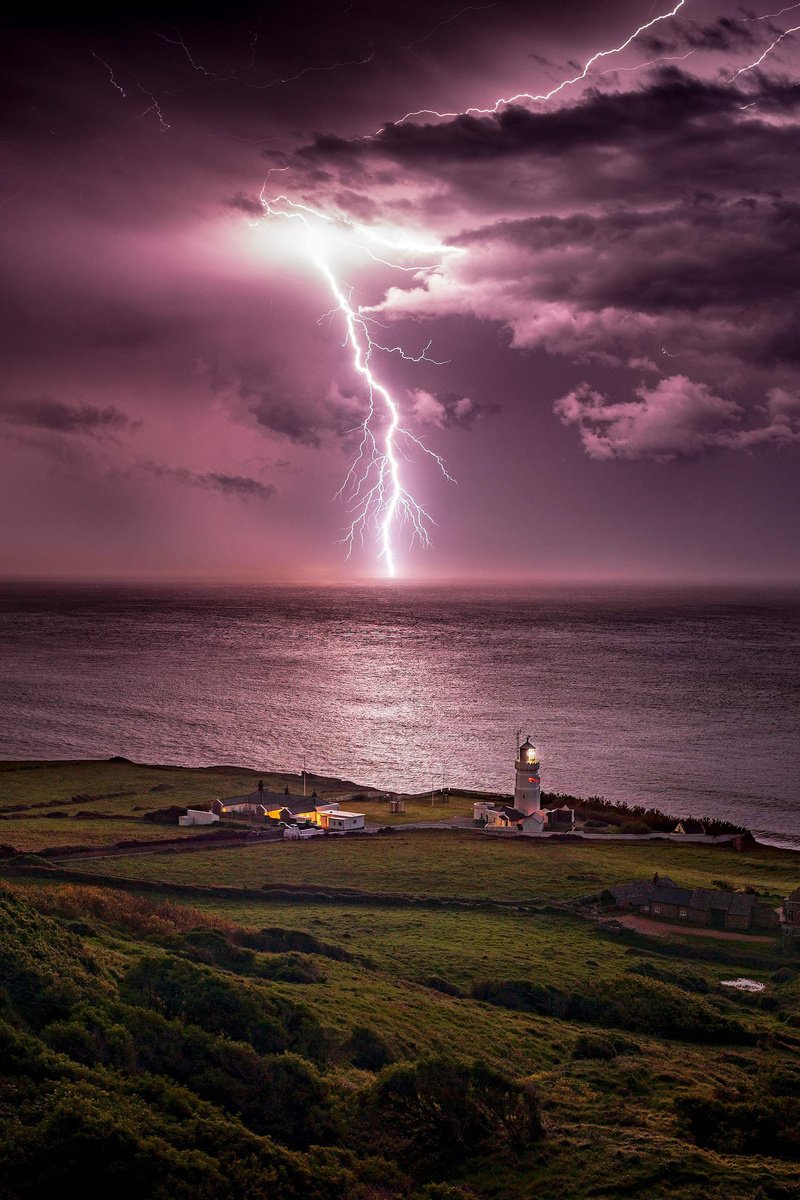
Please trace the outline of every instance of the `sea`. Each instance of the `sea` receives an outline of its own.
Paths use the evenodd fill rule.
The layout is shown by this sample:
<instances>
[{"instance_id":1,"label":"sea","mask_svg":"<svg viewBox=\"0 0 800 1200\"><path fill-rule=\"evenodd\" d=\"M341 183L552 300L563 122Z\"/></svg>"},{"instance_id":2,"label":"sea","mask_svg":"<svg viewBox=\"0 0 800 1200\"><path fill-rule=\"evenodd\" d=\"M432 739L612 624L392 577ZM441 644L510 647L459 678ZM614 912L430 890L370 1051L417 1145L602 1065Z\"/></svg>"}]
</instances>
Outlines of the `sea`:
<instances>
[{"instance_id":1,"label":"sea","mask_svg":"<svg viewBox=\"0 0 800 1200\"><path fill-rule=\"evenodd\" d=\"M401 584L348 587L16 584L0 585L0 758L7 760L126 757L139 762L190 765L235 764L255 768L334 775L367 785L413 793L444 786L511 793L517 731L532 735L541 757L543 789L659 808L673 815L723 818L750 828L761 841L800 847L800 593L788 591L589 588L466 588Z\"/></svg>"}]
</instances>

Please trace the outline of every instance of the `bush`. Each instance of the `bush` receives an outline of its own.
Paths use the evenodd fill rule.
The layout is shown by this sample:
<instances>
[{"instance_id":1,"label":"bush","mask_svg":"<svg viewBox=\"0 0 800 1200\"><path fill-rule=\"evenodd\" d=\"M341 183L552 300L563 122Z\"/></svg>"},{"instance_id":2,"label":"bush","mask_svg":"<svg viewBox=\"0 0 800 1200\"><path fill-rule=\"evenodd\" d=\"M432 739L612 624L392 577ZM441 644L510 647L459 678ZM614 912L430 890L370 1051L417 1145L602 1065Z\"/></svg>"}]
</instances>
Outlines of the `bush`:
<instances>
[{"instance_id":1,"label":"bush","mask_svg":"<svg viewBox=\"0 0 800 1200\"><path fill-rule=\"evenodd\" d=\"M537 1095L529 1085L513 1081L479 1061L467 1065L444 1056L432 1056L410 1063L386 1067L370 1090L358 1099L358 1118L354 1126L379 1151L408 1162L422 1172L502 1147L516 1155L527 1150L542 1136Z\"/></svg>"},{"instance_id":2,"label":"bush","mask_svg":"<svg viewBox=\"0 0 800 1200\"><path fill-rule=\"evenodd\" d=\"M352 961L354 956L342 948L322 941L311 934L303 931L289 930L278 927L269 927L256 932L238 931L235 938L238 943L254 950L272 953L279 953L294 951L305 954L315 954L339 961Z\"/></svg>"},{"instance_id":3,"label":"bush","mask_svg":"<svg viewBox=\"0 0 800 1200\"><path fill-rule=\"evenodd\" d=\"M604 1037L587 1034L581 1034L577 1039L573 1047L572 1055L573 1059L586 1059L609 1060L617 1057L617 1050L612 1041Z\"/></svg>"},{"instance_id":4,"label":"bush","mask_svg":"<svg viewBox=\"0 0 800 1200\"><path fill-rule=\"evenodd\" d=\"M326 976L313 959L305 955L291 953L283 955L273 955L268 958L261 958L257 968L257 974L259 978L289 983L309 984L326 982Z\"/></svg>"},{"instance_id":5,"label":"bush","mask_svg":"<svg viewBox=\"0 0 800 1200\"><path fill-rule=\"evenodd\" d=\"M438 976L430 976L422 981L422 985L452 997L461 998L464 996L463 990L456 985L449 982Z\"/></svg>"},{"instance_id":6,"label":"bush","mask_svg":"<svg viewBox=\"0 0 800 1200\"><path fill-rule=\"evenodd\" d=\"M710 994L712 989L706 978L699 973L684 969L672 969L650 961L646 961L629 965L625 969L628 974L634 974L671 984L686 991L704 995Z\"/></svg>"},{"instance_id":7,"label":"bush","mask_svg":"<svg viewBox=\"0 0 800 1200\"><path fill-rule=\"evenodd\" d=\"M630 821L622 824L619 829L619 833L631 835L645 835L654 832L649 825L642 821Z\"/></svg>"},{"instance_id":8,"label":"bush","mask_svg":"<svg viewBox=\"0 0 800 1200\"><path fill-rule=\"evenodd\" d=\"M629 977L623 989L613 980L588 982L581 991L566 992L552 986L544 986L523 980L481 981L473 984L472 993L474 998L508 1008L659 1036L697 1042L729 1042L749 1045L755 1040L739 1021L720 1015L703 997L687 995L674 985L655 978L639 978Z\"/></svg>"},{"instance_id":9,"label":"bush","mask_svg":"<svg viewBox=\"0 0 800 1200\"><path fill-rule=\"evenodd\" d=\"M165 1017L198 1026L211 1033L224 1035L246 1043L263 1053L274 1053L291 1050L321 1062L326 1056L326 1039L318 1020L304 1007L275 996L269 996L242 981L231 980L206 967L169 956L150 956L142 958L123 978L121 994L132 1003L152 1008Z\"/></svg>"},{"instance_id":10,"label":"bush","mask_svg":"<svg viewBox=\"0 0 800 1200\"><path fill-rule=\"evenodd\" d=\"M700 1089L676 1100L676 1110L684 1126L699 1146L730 1154L764 1155L795 1160L800 1153L800 1109L794 1097L753 1094L735 1099L721 1098Z\"/></svg>"},{"instance_id":11,"label":"bush","mask_svg":"<svg viewBox=\"0 0 800 1200\"><path fill-rule=\"evenodd\" d=\"M372 1029L366 1026L355 1026L346 1048L349 1060L356 1067L367 1070L378 1071L396 1059L384 1038Z\"/></svg>"}]
</instances>

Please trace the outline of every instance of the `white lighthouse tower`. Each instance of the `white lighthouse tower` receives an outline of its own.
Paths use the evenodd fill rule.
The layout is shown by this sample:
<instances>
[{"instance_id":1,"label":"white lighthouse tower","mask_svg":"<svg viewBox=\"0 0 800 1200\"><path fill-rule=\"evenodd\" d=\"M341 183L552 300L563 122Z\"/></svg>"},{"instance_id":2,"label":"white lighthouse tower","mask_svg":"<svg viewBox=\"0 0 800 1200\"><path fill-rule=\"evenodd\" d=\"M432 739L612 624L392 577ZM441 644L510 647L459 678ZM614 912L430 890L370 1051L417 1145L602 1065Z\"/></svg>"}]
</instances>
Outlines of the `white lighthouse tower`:
<instances>
[{"instance_id":1,"label":"white lighthouse tower","mask_svg":"<svg viewBox=\"0 0 800 1200\"><path fill-rule=\"evenodd\" d=\"M516 775L514 806L516 810L526 815L541 809L540 765L538 753L528 735L525 740L518 748L515 765Z\"/></svg>"}]
</instances>

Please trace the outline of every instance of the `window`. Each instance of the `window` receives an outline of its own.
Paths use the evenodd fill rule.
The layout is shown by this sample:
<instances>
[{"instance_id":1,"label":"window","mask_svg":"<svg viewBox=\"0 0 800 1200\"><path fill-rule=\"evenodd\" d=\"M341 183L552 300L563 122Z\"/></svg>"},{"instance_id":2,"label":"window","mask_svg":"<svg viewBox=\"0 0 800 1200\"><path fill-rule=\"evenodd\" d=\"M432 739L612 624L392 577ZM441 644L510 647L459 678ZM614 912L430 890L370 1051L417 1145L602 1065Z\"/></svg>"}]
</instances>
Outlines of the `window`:
<instances>
[{"instance_id":1,"label":"window","mask_svg":"<svg viewBox=\"0 0 800 1200\"><path fill-rule=\"evenodd\" d=\"M653 904L652 907L652 913L660 915L661 913L661 906L659 905Z\"/></svg>"},{"instance_id":2,"label":"window","mask_svg":"<svg viewBox=\"0 0 800 1200\"><path fill-rule=\"evenodd\" d=\"M688 914L686 909L685 908L681 908L680 910L679 908L679 917L684 918L686 918Z\"/></svg>"}]
</instances>

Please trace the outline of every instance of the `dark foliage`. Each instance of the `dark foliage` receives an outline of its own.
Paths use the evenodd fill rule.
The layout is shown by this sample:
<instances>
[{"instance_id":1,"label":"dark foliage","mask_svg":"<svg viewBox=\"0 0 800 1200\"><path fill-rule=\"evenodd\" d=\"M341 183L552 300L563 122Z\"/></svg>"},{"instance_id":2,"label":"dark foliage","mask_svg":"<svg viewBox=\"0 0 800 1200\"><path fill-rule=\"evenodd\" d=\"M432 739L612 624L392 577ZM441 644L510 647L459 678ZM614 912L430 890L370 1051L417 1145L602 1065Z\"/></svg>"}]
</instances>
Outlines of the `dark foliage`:
<instances>
[{"instance_id":1,"label":"dark foliage","mask_svg":"<svg viewBox=\"0 0 800 1200\"><path fill-rule=\"evenodd\" d=\"M456 985L438 976L429 976L422 981L423 985L432 989L453 997L459 998L464 996L463 990Z\"/></svg>"},{"instance_id":2,"label":"dark foliage","mask_svg":"<svg viewBox=\"0 0 800 1200\"><path fill-rule=\"evenodd\" d=\"M255 950L271 953L281 953L291 951L307 954L315 954L339 961L352 961L354 956L342 948L322 941L313 935L303 931L289 930L278 927L271 927L255 932L242 932L237 935L237 943Z\"/></svg>"},{"instance_id":3,"label":"dark foliage","mask_svg":"<svg viewBox=\"0 0 800 1200\"><path fill-rule=\"evenodd\" d=\"M269 997L241 982L224 977L206 967L167 955L143 957L122 981L121 994L132 1003L151 1008L165 1017L201 1027L205 1031L248 1043L262 1053L274 1053L290 1049L317 1061L324 1061L327 1051L325 1036L317 1019L304 1007L274 996Z\"/></svg>"},{"instance_id":4,"label":"dark foliage","mask_svg":"<svg viewBox=\"0 0 800 1200\"><path fill-rule=\"evenodd\" d=\"M790 1159L800 1157L800 1108L796 1097L758 1093L732 1098L698 1090L676 1100L676 1109L683 1124L699 1146L730 1154L757 1154Z\"/></svg>"},{"instance_id":5,"label":"dark foliage","mask_svg":"<svg viewBox=\"0 0 800 1200\"><path fill-rule=\"evenodd\" d=\"M353 1030L345 1049L349 1059L356 1067L367 1070L378 1071L394 1061L395 1057L385 1039L374 1030L366 1026L356 1026Z\"/></svg>"},{"instance_id":6,"label":"dark foliage","mask_svg":"<svg viewBox=\"0 0 800 1200\"><path fill-rule=\"evenodd\" d=\"M369 1091L358 1098L354 1126L375 1151L414 1164L418 1172L444 1166L501 1146L515 1154L523 1154L543 1136L537 1096L532 1087L513 1081L479 1061L468 1065L444 1056L434 1056L385 1068Z\"/></svg>"},{"instance_id":7,"label":"dark foliage","mask_svg":"<svg viewBox=\"0 0 800 1200\"><path fill-rule=\"evenodd\" d=\"M672 984L653 978L631 979L622 989L616 981L594 981L585 985L582 991L567 992L552 986L545 986L523 980L481 981L474 984L472 991L474 998L504 1007L593 1024L695 1042L728 1042L748 1045L754 1038L740 1022L720 1014L704 999L687 995Z\"/></svg>"}]
</instances>

